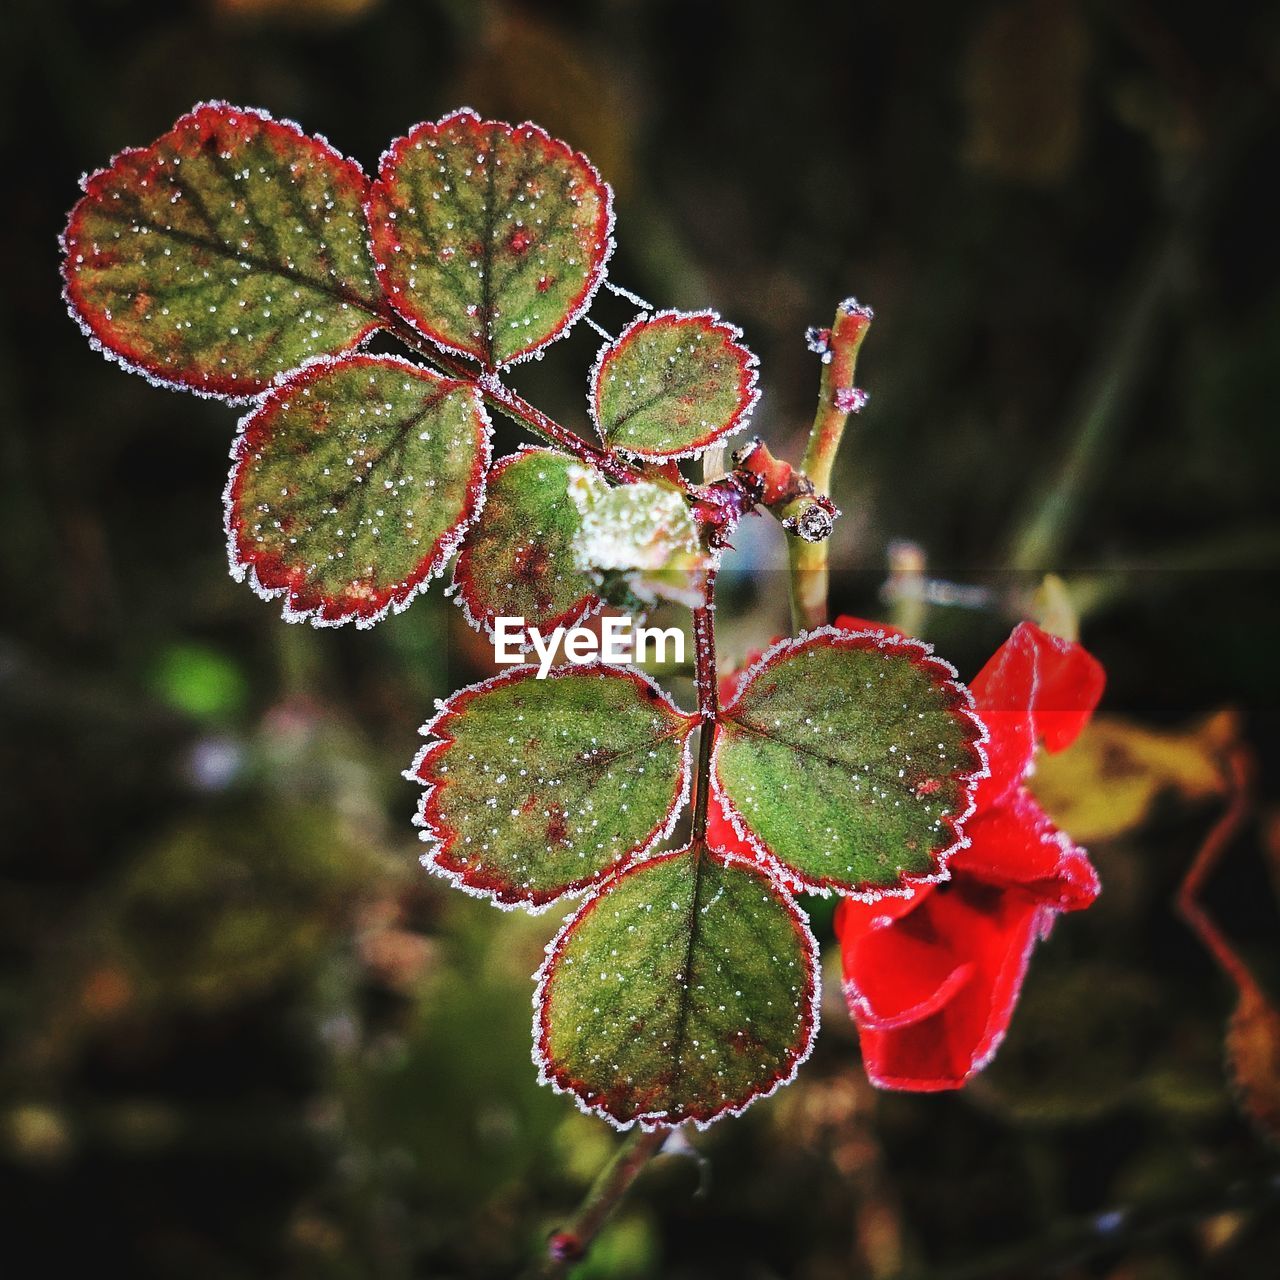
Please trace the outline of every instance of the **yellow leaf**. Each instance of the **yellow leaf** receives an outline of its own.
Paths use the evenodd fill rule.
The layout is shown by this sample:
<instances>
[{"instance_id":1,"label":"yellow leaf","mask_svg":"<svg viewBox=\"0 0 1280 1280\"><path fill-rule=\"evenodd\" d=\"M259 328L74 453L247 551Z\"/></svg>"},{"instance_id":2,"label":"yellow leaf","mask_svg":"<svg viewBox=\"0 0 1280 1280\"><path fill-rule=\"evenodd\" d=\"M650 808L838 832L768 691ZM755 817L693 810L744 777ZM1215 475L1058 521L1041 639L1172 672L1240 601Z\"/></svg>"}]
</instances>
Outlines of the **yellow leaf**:
<instances>
[{"instance_id":1,"label":"yellow leaf","mask_svg":"<svg viewBox=\"0 0 1280 1280\"><path fill-rule=\"evenodd\" d=\"M1224 709L1182 730L1155 730L1118 717L1102 716L1095 719L1071 749L1057 756L1042 755L1029 785L1047 811L1074 839L1084 843L1114 838L1141 826L1158 798L1172 791L1189 803L1220 796L1227 790L1222 767L1223 752L1239 735L1237 713Z\"/></svg>"}]
</instances>

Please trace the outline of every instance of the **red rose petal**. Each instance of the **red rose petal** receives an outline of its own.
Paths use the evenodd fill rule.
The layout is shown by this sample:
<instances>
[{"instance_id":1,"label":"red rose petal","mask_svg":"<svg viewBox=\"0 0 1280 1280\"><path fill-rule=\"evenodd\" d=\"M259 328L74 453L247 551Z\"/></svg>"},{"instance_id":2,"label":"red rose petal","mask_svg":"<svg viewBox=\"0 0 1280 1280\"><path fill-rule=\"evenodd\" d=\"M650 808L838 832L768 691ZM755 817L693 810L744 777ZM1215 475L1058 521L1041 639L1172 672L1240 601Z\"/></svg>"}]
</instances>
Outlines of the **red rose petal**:
<instances>
[{"instance_id":1,"label":"red rose petal","mask_svg":"<svg viewBox=\"0 0 1280 1280\"><path fill-rule=\"evenodd\" d=\"M1106 677L1100 664L1080 645L1045 633L1032 623L1022 622L970 683L978 711L989 729L988 757L991 776L980 788L978 807L996 802L1024 778L1040 739L1050 751L1059 751L1071 743L1087 723L1102 694Z\"/></svg>"},{"instance_id":2,"label":"red rose petal","mask_svg":"<svg viewBox=\"0 0 1280 1280\"><path fill-rule=\"evenodd\" d=\"M905 1025L886 1025L867 1019L856 998L876 977L859 971L845 986L853 1015L859 1025L864 1063L870 1080L882 1087L926 1092L960 1087L989 1060L1007 1031L1034 941L1043 935L1055 912L1025 893L1005 891L958 878L947 891L931 893L920 911L908 918L915 928L931 932L939 949L967 971L964 982L953 980L943 999L935 999L936 1011ZM884 933L899 931L897 924Z\"/></svg>"},{"instance_id":3,"label":"red rose petal","mask_svg":"<svg viewBox=\"0 0 1280 1280\"><path fill-rule=\"evenodd\" d=\"M1004 804L975 813L966 828L971 844L954 855L951 862L952 874L975 878L992 885L1022 889L1043 903L1064 911L1088 907L1100 892L1097 876L1086 852L1073 844L1056 828L1030 793L1019 787Z\"/></svg>"},{"instance_id":4,"label":"red rose petal","mask_svg":"<svg viewBox=\"0 0 1280 1280\"><path fill-rule=\"evenodd\" d=\"M872 928L850 944L847 934L842 935L846 998L861 1027L877 1030L888 1030L910 1025L934 1014L954 998L974 973L974 964L957 960L931 929L926 913L920 912L918 928L915 917L895 927Z\"/></svg>"}]
</instances>

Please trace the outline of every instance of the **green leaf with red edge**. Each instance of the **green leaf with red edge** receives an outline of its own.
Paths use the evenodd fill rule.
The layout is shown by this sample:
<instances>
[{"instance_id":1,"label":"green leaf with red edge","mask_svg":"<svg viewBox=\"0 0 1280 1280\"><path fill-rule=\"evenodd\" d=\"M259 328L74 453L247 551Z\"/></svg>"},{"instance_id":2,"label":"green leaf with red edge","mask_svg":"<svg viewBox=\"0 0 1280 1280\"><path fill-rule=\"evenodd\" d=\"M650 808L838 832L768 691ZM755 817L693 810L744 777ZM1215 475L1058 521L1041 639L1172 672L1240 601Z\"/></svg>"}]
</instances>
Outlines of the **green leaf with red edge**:
<instances>
[{"instance_id":1,"label":"green leaf with red edge","mask_svg":"<svg viewBox=\"0 0 1280 1280\"><path fill-rule=\"evenodd\" d=\"M591 376L590 402L594 419L605 443L637 456L660 459L693 456L742 427L756 401L756 357L740 342L741 332L709 311L693 313L670 311L637 318L615 341L602 348Z\"/></svg>"},{"instance_id":2,"label":"green leaf with red edge","mask_svg":"<svg viewBox=\"0 0 1280 1280\"><path fill-rule=\"evenodd\" d=\"M315 625L373 625L390 610L401 611L443 567L483 503L484 477L490 454L490 426L477 388L469 382L452 380L396 357L355 354L313 362L273 387L242 423L225 496L229 556L233 577L246 577L263 598L284 597L286 620L310 619Z\"/></svg>"},{"instance_id":3,"label":"green leaf with red edge","mask_svg":"<svg viewBox=\"0 0 1280 1280\"><path fill-rule=\"evenodd\" d=\"M612 193L586 158L533 125L483 121L473 112L465 110L419 125L385 151L367 206L379 273L391 304L421 333L446 348L471 356L490 369L530 356L561 335L582 314L603 278L612 243Z\"/></svg>"},{"instance_id":4,"label":"green leaf with red edge","mask_svg":"<svg viewBox=\"0 0 1280 1280\"><path fill-rule=\"evenodd\" d=\"M580 565L574 547L583 519L569 492L570 474L581 466L573 458L550 449L531 447L499 460L490 471L485 509L468 537L455 565L454 584L469 623L492 634L496 616L520 617L545 634L557 626L575 626L602 604L596 592L598 575Z\"/></svg>"},{"instance_id":5,"label":"green leaf with red edge","mask_svg":"<svg viewBox=\"0 0 1280 1280\"><path fill-rule=\"evenodd\" d=\"M454 694L422 731L431 738L405 776L426 786L417 820L430 847L422 862L465 890L501 905L540 909L567 893L577 892L649 850L671 831L690 784L688 743L694 720L674 706L656 685L638 672L596 664L553 668L545 680L536 679L533 667L519 667Z\"/></svg>"},{"instance_id":6,"label":"green leaf with red edge","mask_svg":"<svg viewBox=\"0 0 1280 1280\"><path fill-rule=\"evenodd\" d=\"M122 151L108 167L89 176L63 236L65 296L72 314L105 355L166 385L233 399L247 398L265 388L275 375L298 367L310 357L349 350L380 325L381 302L363 209L369 183L360 168L317 137L259 111L216 102L198 105L149 147Z\"/></svg>"},{"instance_id":7,"label":"green leaf with red edge","mask_svg":"<svg viewBox=\"0 0 1280 1280\"><path fill-rule=\"evenodd\" d=\"M606 882L577 912L548 947L535 998L535 1058L543 1082L573 1095L581 1108L624 1128L636 1122L649 1129L693 1121L701 1128L788 1083L810 1050L817 1026L819 990L816 946L806 919L789 894L766 869L736 857L694 845L643 863Z\"/></svg>"},{"instance_id":8,"label":"green leaf with red edge","mask_svg":"<svg viewBox=\"0 0 1280 1280\"><path fill-rule=\"evenodd\" d=\"M985 773L985 729L974 714L972 698L950 667L920 641L878 631L848 631L827 627L775 645L742 676L734 699L721 712L713 770L713 787L725 813L739 835L807 890L877 896L938 877L949 855L959 846L976 783Z\"/></svg>"}]
</instances>

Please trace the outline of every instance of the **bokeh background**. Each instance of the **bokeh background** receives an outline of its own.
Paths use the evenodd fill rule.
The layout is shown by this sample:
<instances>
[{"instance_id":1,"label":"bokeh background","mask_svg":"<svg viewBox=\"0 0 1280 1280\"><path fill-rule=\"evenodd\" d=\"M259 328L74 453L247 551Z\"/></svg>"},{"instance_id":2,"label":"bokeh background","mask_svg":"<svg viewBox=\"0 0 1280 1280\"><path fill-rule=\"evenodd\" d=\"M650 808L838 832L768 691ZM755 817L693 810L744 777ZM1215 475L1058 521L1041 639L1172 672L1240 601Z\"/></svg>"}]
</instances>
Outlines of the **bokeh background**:
<instances>
[{"instance_id":1,"label":"bokeh background","mask_svg":"<svg viewBox=\"0 0 1280 1280\"><path fill-rule=\"evenodd\" d=\"M1104 719L1079 748L1040 772L1042 798L1095 856L1107 891L1038 953L1010 1037L992 1069L960 1096L880 1095L866 1085L831 963L821 1045L794 1087L655 1164L584 1268L582 1277L1262 1277L1276 1274L1280 1019L1262 993L1225 1038L1239 992L1173 910L1177 885L1235 793L1207 903L1264 993L1280 990L1276 764L1280 426L1280 10L1262 0L1204 6L1143 0L772 4L764 0L584 0L559 6L456 0L14 0L0 45L4 195L0 360L0 953L0 1265L11 1276L105 1273L191 1279L517 1276L611 1151L614 1134L536 1085L528 1054L530 975L556 919L501 915L420 872L405 767L433 699L486 672L490 657L438 590L368 634L292 627L226 575L219 504L235 411L149 387L91 353L58 299L56 238L81 172L156 136L197 99L220 96L298 119L371 167L388 138L464 102L507 119L533 118L589 153L618 191L616 280L664 305L719 307L761 355L765 393L755 424L779 453L797 454L816 391L817 364L802 337L850 293L877 308L859 379L872 395L840 460L836 608L910 621L971 675L1054 571L1111 678ZM786 627L781 531L761 520L744 532L721 614L730 657ZM517 383L562 420L582 426L584 374L599 340L583 325ZM905 553L968 593L929 609L884 586ZM595 316L616 330L627 307L605 298ZM816 927L830 941L830 905L816 904Z\"/></svg>"}]
</instances>

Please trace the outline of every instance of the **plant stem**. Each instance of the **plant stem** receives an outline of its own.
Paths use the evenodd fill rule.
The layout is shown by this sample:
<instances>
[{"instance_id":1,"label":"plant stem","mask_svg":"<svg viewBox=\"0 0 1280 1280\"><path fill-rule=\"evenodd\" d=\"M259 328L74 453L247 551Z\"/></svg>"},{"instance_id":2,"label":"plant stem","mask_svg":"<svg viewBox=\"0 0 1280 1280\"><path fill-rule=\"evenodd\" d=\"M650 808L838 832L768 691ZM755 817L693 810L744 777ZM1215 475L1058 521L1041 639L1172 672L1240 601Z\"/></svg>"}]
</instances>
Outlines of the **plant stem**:
<instances>
[{"instance_id":1,"label":"plant stem","mask_svg":"<svg viewBox=\"0 0 1280 1280\"><path fill-rule=\"evenodd\" d=\"M389 307L377 313L385 325L407 346L438 370L477 386L486 402L534 433L557 445L617 483L630 483L642 477L639 468L629 464L612 451L586 440L558 423L501 382L493 370L479 373L462 358L450 354L431 344Z\"/></svg>"},{"instance_id":2,"label":"plant stem","mask_svg":"<svg viewBox=\"0 0 1280 1280\"><path fill-rule=\"evenodd\" d=\"M567 1275L570 1268L584 1257L593 1241L651 1158L657 1154L669 1135L667 1130L647 1131L637 1127L627 1135L596 1179L576 1211L566 1223L552 1234L548 1243L548 1258L539 1274L542 1280L556 1280Z\"/></svg>"},{"instance_id":3,"label":"plant stem","mask_svg":"<svg viewBox=\"0 0 1280 1280\"><path fill-rule=\"evenodd\" d=\"M629 483L638 479L641 472L611 451L595 445L563 427L494 377L481 379L479 385L486 401L523 425L570 452L608 478L620 483Z\"/></svg>"},{"instance_id":4,"label":"plant stem","mask_svg":"<svg viewBox=\"0 0 1280 1280\"><path fill-rule=\"evenodd\" d=\"M711 762L719 710L714 629L714 593L717 568L713 565L706 573L703 603L693 611L693 622L695 653L695 678L700 722L698 757L696 771L696 790L691 835L694 845L705 841L709 801Z\"/></svg>"},{"instance_id":5,"label":"plant stem","mask_svg":"<svg viewBox=\"0 0 1280 1280\"><path fill-rule=\"evenodd\" d=\"M591 1243L649 1160L659 1151L671 1131L662 1128L651 1132L637 1128L623 1141L608 1164L598 1176L574 1215L550 1237L547 1262L540 1273L542 1280L555 1280L566 1275L573 1263L585 1257ZM693 612L696 680L700 729L691 840L697 858L705 841L708 816L711 764L718 711L714 627L716 566L714 561L705 576L702 602Z\"/></svg>"},{"instance_id":6,"label":"plant stem","mask_svg":"<svg viewBox=\"0 0 1280 1280\"><path fill-rule=\"evenodd\" d=\"M827 347L821 374L818 403L801 469L813 483L818 494L826 495L829 491L834 463L850 412L857 406L853 392L857 355L872 318L872 311L847 298L837 309L835 320L827 338ZM794 631L819 627L828 621L828 540L809 542L794 536L788 542L792 622Z\"/></svg>"},{"instance_id":7,"label":"plant stem","mask_svg":"<svg viewBox=\"0 0 1280 1280\"><path fill-rule=\"evenodd\" d=\"M1228 789L1228 805L1203 842L1177 893L1176 905L1184 920L1243 996L1261 997L1261 989L1248 965L1222 930L1201 900L1204 888L1244 824L1252 808L1253 760L1244 747L1236 746L1227 750L1222 766Z\"/></svg>"}]
</instances>

